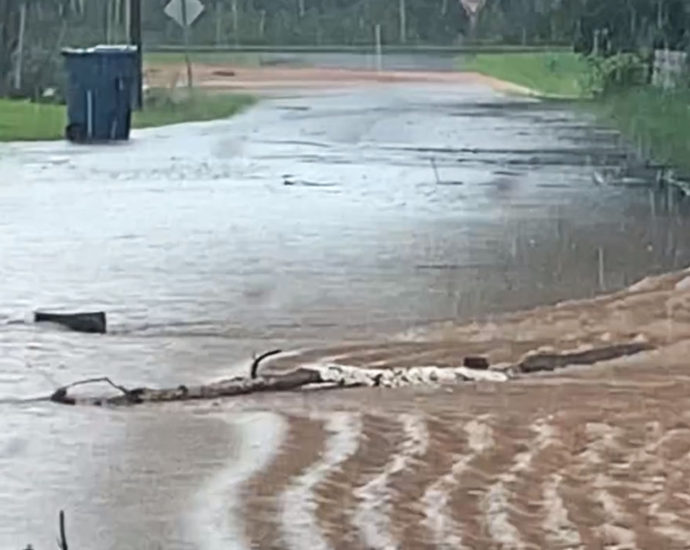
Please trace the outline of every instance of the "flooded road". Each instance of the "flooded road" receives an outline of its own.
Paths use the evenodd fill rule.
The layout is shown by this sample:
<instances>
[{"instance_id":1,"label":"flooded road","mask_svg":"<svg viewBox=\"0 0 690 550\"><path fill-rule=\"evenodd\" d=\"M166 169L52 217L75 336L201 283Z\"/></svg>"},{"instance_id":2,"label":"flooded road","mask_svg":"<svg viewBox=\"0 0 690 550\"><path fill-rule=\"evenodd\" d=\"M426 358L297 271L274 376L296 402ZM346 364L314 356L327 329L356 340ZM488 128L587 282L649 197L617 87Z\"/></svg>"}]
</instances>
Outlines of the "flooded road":
<instances>
[{"instance_id":1,"label":"flooded road","mask_svg":"<svg viewBox=\"0 0 690 550\"><path fill-rule=\"evenodd\" d=\"M595 126L588 115L556 105L499 96L486 87L466 85L381 85L324 93L297 93L269 100L233 120L139 131L127 145L75 147L64 143L15 144L0 146L0 364L0 399L48 394L56 385L83 377L107 375L129 385L193 382L244 372L252 353L275 347L297 349L337 342L381 340L412 327L440 320L461 321L624 287L645 275L690 264L690 215L670 192L650 188L652 173L627 178L616 169L628 163L628 154L614 133ZM210 408L175 407L112 412L0 403L5 428L0 439L0 546L14 549L31 542L37 550L53 545L58 509L66 509L74 548L225 548L233 539L229 511L233 491L202 491L223 471L225 488L256 465L247 448L266 449L261 440L281 431L269 412L243 416L236 422ZM25 323L34 309L107 310L111 333L105 336L76 335Z\"/></svg>"}]
</instances>

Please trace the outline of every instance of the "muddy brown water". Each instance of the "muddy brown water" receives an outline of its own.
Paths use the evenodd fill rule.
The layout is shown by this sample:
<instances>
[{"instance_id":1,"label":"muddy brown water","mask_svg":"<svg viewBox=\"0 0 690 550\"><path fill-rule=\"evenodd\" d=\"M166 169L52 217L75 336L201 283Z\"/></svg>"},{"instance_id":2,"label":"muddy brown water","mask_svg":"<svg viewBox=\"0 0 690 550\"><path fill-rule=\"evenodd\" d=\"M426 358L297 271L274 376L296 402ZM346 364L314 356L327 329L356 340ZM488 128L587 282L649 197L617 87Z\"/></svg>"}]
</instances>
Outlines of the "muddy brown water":
<instances>
[{"instance_id":1,"label":"muddy brown water","mask_svg":"<svg viewBox=\"0 0 690 550\"><path fill-rule=\"evenodd\" d=\"M384 340L408 328L440 320L459 321L624 287L646 275L690 264L690 220L686 204L668 190L653 188L653 173L640 169L615 133L597 126L587 114L559 105L500 96L481 86L380 85L314 95L297 93L267 100L236 119L138 131L126 145L76 147L60 142L0 146L0 399L47 394L55 385L86 376L108 375L126 384L167 384L211 379L245 370L251 353L275 347L299 349L339 342ZM172 407L126 411L66 409L43 404L2 403L0 443L0 547L53 546L59 508L67 511L69 535L74 548L243 548L233 510L238 498L231 487L268 456L281 425L271 411L233 417L233 407ZM77 335L25 322L37 310L107 310L112 332L105 336ZM631 163L635 169L599 183L592 172L610 173Z\"/></svg>"}]
</instances>

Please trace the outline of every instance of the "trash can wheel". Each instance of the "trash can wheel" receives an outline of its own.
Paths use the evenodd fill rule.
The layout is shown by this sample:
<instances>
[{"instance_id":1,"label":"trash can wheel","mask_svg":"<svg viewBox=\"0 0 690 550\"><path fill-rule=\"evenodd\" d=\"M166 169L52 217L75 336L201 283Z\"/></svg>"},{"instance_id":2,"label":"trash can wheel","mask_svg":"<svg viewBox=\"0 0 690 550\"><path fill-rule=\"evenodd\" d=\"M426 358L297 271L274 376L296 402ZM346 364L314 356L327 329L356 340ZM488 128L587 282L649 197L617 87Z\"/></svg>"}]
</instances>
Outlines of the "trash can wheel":
<instances>
[{"instance_id":1,"label":"trash can wheel","mask_svg":"<svg viewBox=\"0 0 690 550\"><path fill-rule=\"evenodd\" d=\"M65 129L65 136L67 140L74 142L82 142L86 140L86 130L84 125L77 123L73 123L68 125Z\"/></svg>"}]
</instances>

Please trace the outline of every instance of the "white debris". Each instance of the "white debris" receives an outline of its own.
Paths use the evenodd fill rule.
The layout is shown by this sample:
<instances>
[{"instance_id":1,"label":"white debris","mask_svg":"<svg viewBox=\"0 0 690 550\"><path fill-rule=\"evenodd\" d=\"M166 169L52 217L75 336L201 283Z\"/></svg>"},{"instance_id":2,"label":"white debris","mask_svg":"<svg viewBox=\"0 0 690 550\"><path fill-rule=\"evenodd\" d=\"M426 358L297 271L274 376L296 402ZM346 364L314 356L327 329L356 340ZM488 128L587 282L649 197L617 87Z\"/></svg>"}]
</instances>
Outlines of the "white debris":
<instances>
[{"instance_id":1,"label":"white debris","mask_svg":"<svg viewBox=\"0 0 690 550\"><path fill-rule=\"evenodd\" d=\"M434 366L380 369L372 368L364 368L334 364L310 367L319 371L323 381L345 386L360 386L401 387L413 385L431 385L469 381L506 382L509 378L508 373L491 370L476 370L465 367L455 367L445 368Z\"/></svg>"}]
</instances>

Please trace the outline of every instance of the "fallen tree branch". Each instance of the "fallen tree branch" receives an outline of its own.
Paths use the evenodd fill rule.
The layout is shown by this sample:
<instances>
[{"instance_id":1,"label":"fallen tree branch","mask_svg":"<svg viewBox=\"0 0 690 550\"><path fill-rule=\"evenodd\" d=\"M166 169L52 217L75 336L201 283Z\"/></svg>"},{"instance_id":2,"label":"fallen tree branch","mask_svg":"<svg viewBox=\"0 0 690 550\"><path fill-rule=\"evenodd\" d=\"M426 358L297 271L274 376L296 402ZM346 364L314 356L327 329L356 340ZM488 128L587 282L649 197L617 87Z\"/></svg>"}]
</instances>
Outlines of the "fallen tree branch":
<instances>
[{"instance_id":1,"label":"fallen tree branch","mask_svg":"<svg viewBox=\"0 0 690 550\"><path fill-rule=\"evenodd\" d=\"M551 371L571 365L588 365L654 349L650 344L630 343L604 347L581 352L558 354L534 354L526 356L519 364L501 370L489 368L488 361L474 358L466 362L471 366L449 367L426 366L405 368L364 368L335 364L319 365L299 368L287 373L259 376L256 371L261 360L278 353L277 349L266 353L254 359L250 377L237 377L203 385L189 386L181 385L175 388L144 388L128 389L111 381L108 377L81 380L60 388L53 393L49 400L62 404L107 405L115 406L119 405L223 398L262 392L284 392L317 386L327 389L361 387L380 387L393 388L414 385L429 385L468 382L506 382L518 375L543 371ZM120 391L121 395L100 398L71 396L68 391L73 387L96 382L106 382Z\"/></svg>"},{"instance_id":2,"label":"fallen tree branch","mask_svg":"<svg viewBox=\"0 0 690 550\"><path fill-rule=\"evenodd\" d=\"M276 392L293 390L309 384L322 382L318 371L307 369L298 369L287 373L279 375L251 378L244 377L231 379L205 385L189 386L181 385L175 388L154 389L150 388L138 388L131 391L116 385L114 386L124 390L122 395L104 398L78 398L69 395L68 390L75 385L98 381L103 379L85 380L60 388L51 396L51 400L62 404L121 405L128 405L149 402L162 402L221 398L254 393L272 391Z\"/></svg>"},{"instance_id":3,"label":"fallen tree branch","mask_svg":"<svg viewBox=\"0 0 690 550\"><path fill-rule=\"evenodd\" d=\"M424 367L381 369L370 369L333 364L321 366L297 369L286 373L250 378L242 377L220 381L212 384L159 389L141 388L130 390L114 384L124 394L107 398L77 397L69 395L68 390L72 387L94 382L107 381L99 378L80 381L58 389L53 394L50 399L55 402L72 405L80 404L89 405L128 405L146 403L210 399L264 392L279 392L290 391L316 385L327 388L359 387L363 386L376 387L399 387L420 384L434 384L478 380L501 382L508 380L509 375L503 372L484 370L474 370L466 367L446 368L432 366Z\"/></svg>"}]
</instances>

